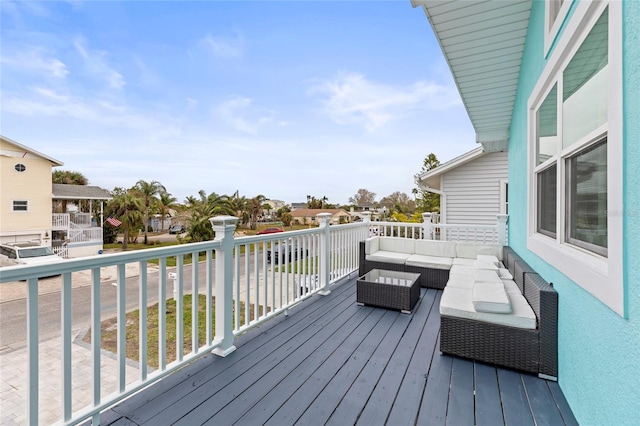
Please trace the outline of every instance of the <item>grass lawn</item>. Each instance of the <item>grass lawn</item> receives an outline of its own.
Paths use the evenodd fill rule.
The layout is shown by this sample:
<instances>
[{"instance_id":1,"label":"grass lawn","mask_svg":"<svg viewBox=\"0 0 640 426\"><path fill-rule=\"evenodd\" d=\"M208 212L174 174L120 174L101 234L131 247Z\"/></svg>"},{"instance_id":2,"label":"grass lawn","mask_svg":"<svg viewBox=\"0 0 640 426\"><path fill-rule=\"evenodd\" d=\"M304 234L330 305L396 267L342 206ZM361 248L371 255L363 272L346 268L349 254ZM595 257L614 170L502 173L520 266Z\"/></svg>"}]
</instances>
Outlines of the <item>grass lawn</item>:
<instances>
[{"instance_id":1,"label":"grass lawn","mask_svg":"<svg viewBox=\"0 0 640 426\"><path fill-rule=\"evenodd\" d=\"M159 352L158 347L159 331L158 322L159 316L157 303L147 308L147 341L148 365L154 368L159 368ZM135 310L126 314L126 357L132 360L139 361L139 310ZM176 300L168 299L166 303L166 358L168 364L176 359ZM183 300L183 353L189 353L192 348L192 304L192 295L184 295ZM115 317L101 322L101 349L115 353L117 350L117 321ZM206 295L198 295L198 339L199 345L204 345L206 337ZM91 330L89 330L82 340L91 343ZM214 311L212 321L212 326L215 331L215 298L213 298ZM250 320L254 320L254 310L252 305ZM241 315L241 326L245 324L245 316ZM261 305L259 315L263 315L263 309ZM244 303L241 303L241 311L244 312Z\"/></svg>"}]
</instances>

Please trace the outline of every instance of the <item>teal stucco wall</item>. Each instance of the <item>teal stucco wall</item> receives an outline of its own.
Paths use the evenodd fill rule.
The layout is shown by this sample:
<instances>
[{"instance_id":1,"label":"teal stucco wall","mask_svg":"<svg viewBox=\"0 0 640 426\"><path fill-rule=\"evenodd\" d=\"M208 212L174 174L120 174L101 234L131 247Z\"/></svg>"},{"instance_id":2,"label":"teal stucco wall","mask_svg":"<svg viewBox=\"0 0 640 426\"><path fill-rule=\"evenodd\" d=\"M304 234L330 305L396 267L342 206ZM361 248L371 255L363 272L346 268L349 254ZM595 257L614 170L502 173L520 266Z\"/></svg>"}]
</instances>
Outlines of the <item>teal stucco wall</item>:
<instances>
[{"instance_id":1,"label":"teal stucco wall","mask_svg":"<svg viewBox=\"0 0 640 426\"><path fill-rule=\"evenodd\" d=\"M538 272L548 281L553 283L559 294L559 383L579 423L583 425L640 425L640 166L640 68L640 1L624 1L623 7L624 167L624 226L625 232L624 263L625 285L628 318L622 318L544 261L526 249L526 210L527 176L522 171L527 169L527 101L546 63L543 50L544 1L533 1L530 22L521 69L518 91L513 115L509 148L509 244Z\"/></svg>"}]
</instances>

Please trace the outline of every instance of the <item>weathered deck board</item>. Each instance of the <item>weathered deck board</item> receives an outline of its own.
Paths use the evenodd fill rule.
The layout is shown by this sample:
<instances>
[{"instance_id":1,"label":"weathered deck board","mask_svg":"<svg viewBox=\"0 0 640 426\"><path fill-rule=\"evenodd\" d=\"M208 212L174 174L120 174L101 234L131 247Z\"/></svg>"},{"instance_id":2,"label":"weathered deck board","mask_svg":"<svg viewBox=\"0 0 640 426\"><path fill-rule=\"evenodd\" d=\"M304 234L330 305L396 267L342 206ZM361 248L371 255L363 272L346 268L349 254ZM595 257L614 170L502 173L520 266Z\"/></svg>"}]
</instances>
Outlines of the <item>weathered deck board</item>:
<instances>
[{"instance_id":1,"label":"weathered deck board","mask_svg":"<svg viewBox=\"0 0 640 426\"><path fill-rule=\"evenodd\" d=\"M207 355L102 414L101 424L198 424L279 425L360 424L365 425L492 424L577 424L559 386L532 376L441 354L439 350L439 308L440 291L423 289L419 303L411 315L355 304L355 280L333 287L329 297L316 295L291 310L289 317L281 316L236 339L237 351L224 358Z\"/></svg>"}]
</instances>

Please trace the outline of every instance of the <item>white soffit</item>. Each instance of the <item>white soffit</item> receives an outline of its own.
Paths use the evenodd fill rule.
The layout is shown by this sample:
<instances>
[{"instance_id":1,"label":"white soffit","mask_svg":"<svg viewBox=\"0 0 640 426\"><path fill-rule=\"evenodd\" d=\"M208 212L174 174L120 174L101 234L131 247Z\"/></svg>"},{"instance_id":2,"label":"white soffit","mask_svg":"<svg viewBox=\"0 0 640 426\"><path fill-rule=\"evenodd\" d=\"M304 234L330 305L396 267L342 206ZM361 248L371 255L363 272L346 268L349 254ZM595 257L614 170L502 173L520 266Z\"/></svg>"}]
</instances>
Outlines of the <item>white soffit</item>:
<instances>
[{"instance_id":1,"label":"white soffit","mask_svg":"<svg viewBox=\"0 0 640 426\"><path fill-rule=\"evenodd\" d=\"M524 46L529 20L531 0L486 1L470 0L453 1L431 0L412 0L413 7L422 6L432 27L450 68L468 114L477 134L477 141L483 144L486 151L495 151L506 150Z\"/></svg>"}]
</instances>

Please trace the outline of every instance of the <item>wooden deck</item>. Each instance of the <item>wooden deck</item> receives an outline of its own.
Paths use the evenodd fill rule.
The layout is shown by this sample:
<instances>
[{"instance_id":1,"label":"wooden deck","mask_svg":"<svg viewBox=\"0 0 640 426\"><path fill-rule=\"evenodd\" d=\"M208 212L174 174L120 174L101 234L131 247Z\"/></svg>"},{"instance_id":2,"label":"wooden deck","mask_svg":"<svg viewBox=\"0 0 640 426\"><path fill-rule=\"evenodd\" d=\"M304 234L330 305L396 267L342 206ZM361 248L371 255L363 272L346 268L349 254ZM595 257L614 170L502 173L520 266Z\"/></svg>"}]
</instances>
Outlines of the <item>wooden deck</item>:
<instances>
[{"instance_id":1,"label":"wooden deck","mask_svg":"<svg viewBox=\"0 0 640 426\"><path fill-rule=\"evenodd\" d=\"M288 317L281 316L237 339L237 351L225 358L208 355L101 414L101 424L156 425L176 424L195 425L279 425L383 425L417 424L422 425L552 425L577 423L557 383L542 380L537 377L441 354L438 348L440 291L422 289L421 297L412 315L355 304L355 279L333 287L330 296L315 295L292 310Z\"/></svg>"}]
</instances>

